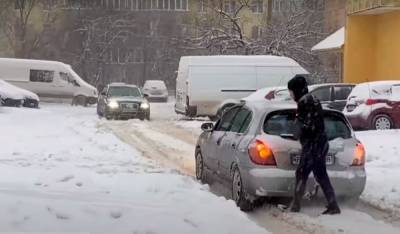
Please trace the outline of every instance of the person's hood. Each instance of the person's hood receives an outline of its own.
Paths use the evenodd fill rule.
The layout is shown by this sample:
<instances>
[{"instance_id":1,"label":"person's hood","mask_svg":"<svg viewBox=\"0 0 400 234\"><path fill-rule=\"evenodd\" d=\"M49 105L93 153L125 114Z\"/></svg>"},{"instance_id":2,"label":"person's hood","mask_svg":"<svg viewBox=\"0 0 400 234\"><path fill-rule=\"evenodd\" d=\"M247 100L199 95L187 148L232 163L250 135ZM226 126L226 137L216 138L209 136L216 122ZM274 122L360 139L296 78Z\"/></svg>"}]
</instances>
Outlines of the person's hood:
<instances>
[{"instance_id":1,"label":"person's hood","mask_svg":"<svg viewBox=\"0 0 400 234\"><path fill-rule=\"evenodd\" d=\"M308 85L306 80L305 77L297 75L288 82L288 89L293 92L295 101L298 102L304 95L308 93Z\"/></svg>"}]
</instances>

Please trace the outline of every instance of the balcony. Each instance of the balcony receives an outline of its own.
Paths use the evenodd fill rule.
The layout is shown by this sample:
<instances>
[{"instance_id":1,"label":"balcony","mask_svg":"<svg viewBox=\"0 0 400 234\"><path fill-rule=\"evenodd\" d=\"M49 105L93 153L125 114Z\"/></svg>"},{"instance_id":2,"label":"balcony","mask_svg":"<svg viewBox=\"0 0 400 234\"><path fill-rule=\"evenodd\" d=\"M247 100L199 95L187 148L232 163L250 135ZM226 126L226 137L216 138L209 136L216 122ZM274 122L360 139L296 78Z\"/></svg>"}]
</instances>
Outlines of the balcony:
<instances>
[{"instance_id":1,"label":"balcony","mask_svg":"<svg viewBox=\"0 0 400 234\"><path fill-rule=\"evenodd\" d=\"M380 14L396 10L400 10L400 0L347 0L347 13L350 14Z\"/></svg>"}]
</instances>

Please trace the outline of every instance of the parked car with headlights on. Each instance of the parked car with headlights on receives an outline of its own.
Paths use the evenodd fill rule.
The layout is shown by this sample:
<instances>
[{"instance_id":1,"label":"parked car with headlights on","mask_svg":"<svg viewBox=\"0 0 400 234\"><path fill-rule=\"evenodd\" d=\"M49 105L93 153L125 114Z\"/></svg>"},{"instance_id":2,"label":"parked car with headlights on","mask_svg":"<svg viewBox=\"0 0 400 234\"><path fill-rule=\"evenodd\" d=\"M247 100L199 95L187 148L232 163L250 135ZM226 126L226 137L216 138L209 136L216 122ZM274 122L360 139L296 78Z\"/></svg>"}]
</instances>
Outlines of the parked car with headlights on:
<instances>
[{"instance_id":1,"label":"parked car with headlights on","mask_svg":"<svg viewBox=\"0 0 400 234\"><path fill-rule=\"evenodd\" d=\"M137 118L143 120L145 119L150 120L150 106L148 102L144 97L141 91L138 87L134 85L130 85L122 83L114 83L107 85L101 93L99 97L97 108L98 115L107 119L126 119Z\"/></svg>"},{"instance_id":2,"label":"parked car with headlights on","mask_svg":"<svg viewBox=\"0 0 400 234\"><path fill-rule=\"evenodd\" d=\"M222 117L216 124L206 123L202 125L203 132L199 137L195 151L196 173L196 178L207 184L210 174L216 175L221 178L231 190L233 199L242 210L251 210L255 201L262 197L291 197L294 191L295 181L295 172L300 160L301 146L295 135L295 126L296 104L284 102L269 102L261 101L243 103L233 107L224 113ZM353 131L344 115L339 111L324 109L326 131L330 146L326 161L328 173L338 197L358 198L364 189L366 181L366 175L364 166L365 160L365 151L363 145L356 139ZM310 179L307 186L308 191L316 191L317 183Z\"/></svg>"}]
</instances>

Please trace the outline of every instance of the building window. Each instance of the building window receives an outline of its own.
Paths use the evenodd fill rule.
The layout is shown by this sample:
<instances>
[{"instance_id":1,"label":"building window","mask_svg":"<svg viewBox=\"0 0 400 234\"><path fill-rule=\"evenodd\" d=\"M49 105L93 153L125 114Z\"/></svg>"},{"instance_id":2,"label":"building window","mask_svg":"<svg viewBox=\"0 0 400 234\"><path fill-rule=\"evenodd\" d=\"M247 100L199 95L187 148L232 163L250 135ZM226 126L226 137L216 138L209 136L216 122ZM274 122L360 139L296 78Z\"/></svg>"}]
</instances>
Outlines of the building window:
<instances>
[{"instance_id":1,"label":"building window","mask_svg":"<svg viewBox=\"0 0 400 234\"><path fill-rule=\"evenodd\" d=\"M30 81L33 82L42 82L49 83L53 82L54 76L54 71L42 70L37 70L31 69L30 72Z\"/></svg>"},{"instance_id":2,"label":"building window","mask_svg":"<svg viewBox=\"0 0 400 234\"><path fill-rule=\"evenodd\" d=\"M264 11L264 4L263 0L253 0L252 3L252 9L253 13L263 13Z\"/></svg>"},{"instance_id":3,"label":"building window","mask_svg":"<svg viewBox=\"0 0 400 234\"><path fill-rule=\"evenodd\" d=\"M260 39L262 36L262 32L263 32L261 27L257 26L253 26L252 29L252 38L255 39Z\"/></svg>"},{"instance_id":4,"label":"building window","mask_svg":"<svg viewBox=\"0 0 400 234\"><path fill-rule=\"evenodd\" d=\"M207 12L208 0L201 0L199 4L199 8L200 12L205 13L203 12Z\"/></svg>"}]
</instances>

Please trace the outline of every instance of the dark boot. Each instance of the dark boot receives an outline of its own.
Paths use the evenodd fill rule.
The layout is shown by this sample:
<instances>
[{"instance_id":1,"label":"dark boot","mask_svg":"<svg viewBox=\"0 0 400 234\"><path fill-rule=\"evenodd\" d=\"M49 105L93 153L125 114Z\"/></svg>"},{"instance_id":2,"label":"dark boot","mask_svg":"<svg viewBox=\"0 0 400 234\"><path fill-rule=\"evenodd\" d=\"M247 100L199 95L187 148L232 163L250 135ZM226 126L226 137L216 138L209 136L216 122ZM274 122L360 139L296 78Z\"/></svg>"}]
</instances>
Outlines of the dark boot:
<instances>
[{"instance_id":1,"label":"dark boot","mask_svg":"<svg viewBox=\"0 0 400 234\"><path fill-rule=\"evenodd\" d=\"M340 214L341 212L341 211L337 204L335 205L331 205L326 207L328 208L321 214L324 215L331 215Z\"/></svg>"},{"instance_id":2,"label":"dark boot","mask_svg":"<svg viewBox=\"0 0 400 234\"><path fill-rule=\"evenodd\" d=\"M301 206L300 207L300 202L295 200L295 198L291 203L289 207L289 211L291 212L295 212L296 213L300 212Z\"/></svg>"}]
</instances>

